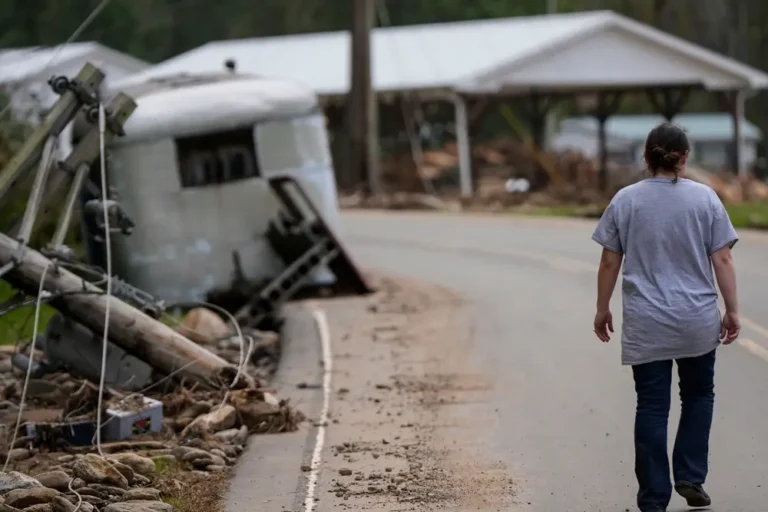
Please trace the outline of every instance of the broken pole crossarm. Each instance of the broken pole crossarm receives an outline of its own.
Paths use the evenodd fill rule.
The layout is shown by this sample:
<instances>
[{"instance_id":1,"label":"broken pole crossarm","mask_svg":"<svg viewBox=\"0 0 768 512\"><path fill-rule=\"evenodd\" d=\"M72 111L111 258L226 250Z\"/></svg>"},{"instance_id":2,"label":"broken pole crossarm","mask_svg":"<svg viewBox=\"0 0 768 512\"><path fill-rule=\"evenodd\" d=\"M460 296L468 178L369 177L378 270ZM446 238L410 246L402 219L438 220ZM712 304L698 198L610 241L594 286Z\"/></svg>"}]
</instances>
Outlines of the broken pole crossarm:
<instances>
[{"instance_id":1,"label":"broken pole crossarm","mask_svg":"<svg viewBox=\"0 0 768 512\"><path fill-rule=\"evenodd\" d=\"M128 304L115 297L104 295L102 290L64 268L56 267L56 271L49 271L45 278L45 290L54 295L49 302L54 308L95 332L102 332L104 328L106 303L110 301L110 341L155 368L167 374L176 372L179 377L212 388L219 387L222 373L231 367L226 361ZM30 295L37 295L44 269L54 263L35 250L28 249L20 262L4 277L12 286ZM14 239L0 233L0 266L12 259L17 243Z\"/></svg>"},{"instance_id":2,"label":"broken pole crossarm","mask_svg":"<svg viewBox=\"0 0 768 512\"><path fill-rule=\"evenodd\" d=\"M63 163L59 164L60 169L54 169L51 176L42 201L43 216L47 215L52 202L65 184L72 179L82 165L90 166L98 157L100 152L100 138L98 126L94 125L73 150ZM108 117L107 129L104 134L105 143L109 143L115 136L121 134L125 122L135 110L137 106L134 100L129 96L123 93L118 93L106 107L106 113ZM13 232L17 232L18 226L15 226Z\"/></svg>"},{"instance_id":3,"label":"broken pole crossarm","mask_svg":"<svg viewBox=\"0 0 768 512\"><path fill-rule=\"evenodd\" d=\"M69 82L62 76L51 81L55 91L62 94L46 116L42 123L33 133L0 174L0 202L22 174L38 161L42 153L45 141L51 136L58 137L62 131L73 118L90 95L95 98L95 92L104 80L104 74L97 68L87 62L73 81ZM61 81L66 81L66 85L62 86Z\"/></svg>"}]
</instances>

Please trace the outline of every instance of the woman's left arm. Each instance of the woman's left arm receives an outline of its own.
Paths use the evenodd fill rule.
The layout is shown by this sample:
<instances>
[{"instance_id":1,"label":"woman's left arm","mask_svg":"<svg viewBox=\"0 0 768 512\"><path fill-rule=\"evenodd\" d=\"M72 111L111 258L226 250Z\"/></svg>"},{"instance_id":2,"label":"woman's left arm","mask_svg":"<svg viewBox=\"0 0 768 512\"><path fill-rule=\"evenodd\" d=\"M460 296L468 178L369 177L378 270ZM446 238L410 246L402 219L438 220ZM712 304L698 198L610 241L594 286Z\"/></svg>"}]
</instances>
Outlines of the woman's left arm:
<instances>
[{"instance_id":1,"label":"woman's left arm","mask_svg":"<svg viewBox=\"0 0 768 512\"><path fill-rule=\"evenodd\" d=\"M612 316L610 309L610 302L618 277L620 271L623 258L622 254L604 248L602 254L598 270L596 315L594 321L594 332L601 341L606 342L610 341L610 333L614 332Z\"/></svg>"}]
</instances>

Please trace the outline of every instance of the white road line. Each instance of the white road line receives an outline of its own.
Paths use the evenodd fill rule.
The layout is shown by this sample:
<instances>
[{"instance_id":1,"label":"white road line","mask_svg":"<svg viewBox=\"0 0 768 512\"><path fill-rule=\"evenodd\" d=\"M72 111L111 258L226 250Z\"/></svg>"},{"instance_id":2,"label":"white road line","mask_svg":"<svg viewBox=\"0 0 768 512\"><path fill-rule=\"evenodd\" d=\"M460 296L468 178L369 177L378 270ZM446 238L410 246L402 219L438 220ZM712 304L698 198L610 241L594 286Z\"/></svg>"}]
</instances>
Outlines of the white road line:
<instances>
[{"instance_id":1,"label":"white road line","mask_svg":"<svg viewBox=\"0 0 768 512\"><path fill-rule=\"evenodd\" d=\"M753 355L758 357L764 360L764 361L768 361L768 349L762 345L752 340L748 339L738 339L737 343Z\"/></svg>"},{"instance_id":2,"label":"white road line","mask_svg":"<svg viewBox=\"0 0 768 512\"><path fill-rule=\"evenodd\" d=\"M311 463L304 508L305 512L312 512L315 507L315 496L320 470L322 456L325 440L326 428L329 418L329 408L332 389L331 381L332 373L332 355L330 334L326 315L322 309L316 309L313 313L320 339L322 352L323 374L323 403Z\"/></svg>"},{"instance_id":3,"label":"white road line","mask_svg":"<svg viewBox=\"0 0 768 512\"><path fill-rule=\"evenodd\" d=\"M753 320L743 316L742 315L741 320L743 326L755 331L768 339L768 329Z\"/></svg>"}]
</instances>

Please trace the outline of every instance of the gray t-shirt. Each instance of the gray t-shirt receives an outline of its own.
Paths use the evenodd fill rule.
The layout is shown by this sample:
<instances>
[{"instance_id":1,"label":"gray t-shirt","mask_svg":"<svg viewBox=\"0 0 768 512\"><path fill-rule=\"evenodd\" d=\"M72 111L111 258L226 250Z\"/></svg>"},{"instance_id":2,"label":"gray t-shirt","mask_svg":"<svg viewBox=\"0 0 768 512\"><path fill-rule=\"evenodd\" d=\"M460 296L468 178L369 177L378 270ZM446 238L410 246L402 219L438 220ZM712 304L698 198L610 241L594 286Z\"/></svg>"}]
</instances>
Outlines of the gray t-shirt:
<instances>
[{"instance_id":1,"label":"gray t-shirt","mask_svg":"<svg viewBox=\"0 0 768 512\"><path fill-rule=\"evenodd\" d=\"M606 249L624 254L622 291L623 295L622 364L633 365L655 361L701 356L719 346L721 316L717 302L718 296L710 258L712 253L728 245L732 247L739 240L724 207L712 188L686 179L650 178L624 188L617 193L602 216L591 238Z\"/></svg>"}]
</instances>

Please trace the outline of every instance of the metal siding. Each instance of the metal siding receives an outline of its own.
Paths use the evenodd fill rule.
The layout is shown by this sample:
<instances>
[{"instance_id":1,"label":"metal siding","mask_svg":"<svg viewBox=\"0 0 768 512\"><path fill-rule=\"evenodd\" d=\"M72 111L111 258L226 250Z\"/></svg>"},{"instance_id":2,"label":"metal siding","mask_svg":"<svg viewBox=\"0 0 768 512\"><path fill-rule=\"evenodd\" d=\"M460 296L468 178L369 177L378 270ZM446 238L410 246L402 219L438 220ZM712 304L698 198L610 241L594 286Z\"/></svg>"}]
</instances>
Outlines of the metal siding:
<instances>
[{"instance_id":1,"label":"metal siding","mask_svg":"<svg viewBox=\"0 0 768 512\"><path fill-rule=\"evenodd\" d=\"M229 286L232 276L232 252L238 249L247 278L258 279L273 275L283 266L262 237L268 222L277 213L277 203L265 180L255 179L197 189L180 189L177 172L174 140L166 139L155 143L120 147L115 150L111 160L110 179L119 192L121 200L137 226L132 236L114 236L115 271L136 286L167 300L201 300L212 288Z\"/></svg>"},{"instance_id":2,"label":"metal siding","mask_svg":"<svg viewBox=\"0 0 768 512\"><path fill-rule=\"evenodd\" d=\"M571 82L584 84L590 76L594 85L637 83L646 83L653 77L679 83L692 79L709 85L738 84L742 86L761 87L768 82L768 75L738 62L609 11L590 11L577 13L381 28L374 28L372 46L373 85L379 91L391 91L459 88L482 92L488 78L505 76L513 84L518 74L510 70L523 61L534 66L525 72L538 74L538 81L551 80L558 85ZM348 93L350 73L350 37L348 31L213 42L172 58L132 77L131 82L183 72L194 73L222 71L224 60L231 58L237 62L238 71L293 80L305 84L321 95L339 95ZM575 59L586 63L586 67L562 66L563 57L556 63L545 51L576 37L602 31L611 30L624 36L614 40L624 48L582 47ZM653 46L657 55L661 47L668 58L668 62L654 61L656 70L641 66L629 66L619 55L620 51L647 60L648 46ZM614 57L601 64L601 57ZM682 70L675 68L674 63L684 65Z\"/></svg>"},{"instance_id":3,"label":"metal siding","mask_svg":"<svg viewBox=\"0 0 768 512\"><path fill-rule=\"evenodd\" d=\"M374 29L372 48L373 83L376 90L400 90L451 86L461 80L486 71L500 64L541 49L555 41L591 26L599 19L600 13L579 13L544 17L525 17ZM347 31L210 43L161 63L131 78L131 82L183 72L196 73L221 71L225 59L232 58L237 62L238 72L278 77L303 83L322 95L345 94L349 88L350 39Z\"/></svg>"},{"instance_id":4,"label":"metal siding","mask_svg":"<svg viewBox=\"0 0 768 512\"><path fill-rule=\"evenodd\" d=\"M499 81L504 86L563 87L630 87L642 85L655 86L666 84L697 84L702 82L735 88L744 86L744 80L695 60L688 56L673 53L667 48L617 28L597 31L567 45L524 64Z\"/></svg>"}]
</instances>

